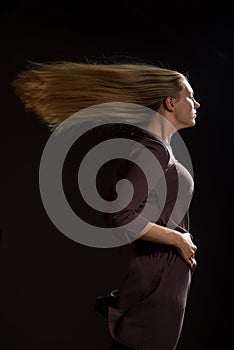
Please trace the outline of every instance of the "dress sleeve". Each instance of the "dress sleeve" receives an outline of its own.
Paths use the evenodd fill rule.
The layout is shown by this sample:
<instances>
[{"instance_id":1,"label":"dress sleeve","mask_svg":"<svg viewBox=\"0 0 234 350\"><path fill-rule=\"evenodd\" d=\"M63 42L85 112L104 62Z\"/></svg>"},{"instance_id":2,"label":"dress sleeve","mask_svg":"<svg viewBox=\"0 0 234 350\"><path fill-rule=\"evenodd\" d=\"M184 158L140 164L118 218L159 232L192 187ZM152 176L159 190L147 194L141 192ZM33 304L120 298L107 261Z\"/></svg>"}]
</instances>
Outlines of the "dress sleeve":
<instances>
[{"instance_id":1,"label":"dress sleeve","mask_svg":"<svg viewBox=\"0 0 234 350\"><path fill-rule=\"evenodd\" d=\"M160 182L168 166L170 157L167 148L161 142L149 140L142 143L138 146L137 142L131 149L128 160L120 162L116 170L115 183L117 185L116 190L117 199L115 206L115 213L108 214L110 227L120 227L127 224L127 233L131 235L133 234L139 236L144 234L154 224L149 219L149 215L142 215L142 212L150 196L149 195L157 186ZM156 158L156 162L152 167L152 155ZM132 190L129 186L129 182L133 185ZM118 183L118 180L125 180ZM141 168L138 164L142 164ZM148 183L147 178L150 180ZM116 209L120 208L117 212ZM126 205L123 203L129 203Z\"/></svg>"}]
</instances>

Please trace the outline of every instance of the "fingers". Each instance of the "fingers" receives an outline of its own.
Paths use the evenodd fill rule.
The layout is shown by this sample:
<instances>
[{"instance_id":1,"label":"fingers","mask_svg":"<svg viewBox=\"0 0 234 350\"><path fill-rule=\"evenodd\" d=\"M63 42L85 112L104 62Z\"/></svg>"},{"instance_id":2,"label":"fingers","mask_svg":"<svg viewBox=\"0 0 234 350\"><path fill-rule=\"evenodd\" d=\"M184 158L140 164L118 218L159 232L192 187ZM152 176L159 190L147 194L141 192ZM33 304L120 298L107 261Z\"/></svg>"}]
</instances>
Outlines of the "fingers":
<instances>
[{"instance_id":1,"label":"fingers","mask_svg":"<svg viewBox=\"0 0 234 350\"><path fill-rule=\"evenodd\" d=\"M194 257L191 257L189 260L189 265L192 267L194 263L194 259L195 261Z\"/></svg>"},{"instance_id":2,"label":"fingers","mask_svg":"<svg viewBox=\"0 0 234 350\"><path fill-rule=\"evenodd\" d=\"M188 253L186 260L189 266L192 267L194 265L195 261L195 255L196 249L192 249L190 253L189 255Z\"/></svg>"},{"instance_id":3,"label":"fingers","mask_svg":"<svg viewBox=\"0 0 234 350\"><path fill-rule=\"evenodd\" d=\"M188 262L191 268L195 267L193 266L196 265L195 254L194 254L189 258Z\"/></svg>"},{"instance_id":4,"label":"fingers","mask_svg":"<svg viewBox=\"0 0 234 350\"><path fill-rule=\"evenodd\" d=\"M195 254L197 250L197 246L191 241L191 236L188 232L187 234L183 234L184 238L184 240L182 240L182 243L180 247L177 247L178 250L180 254L188 265L191 267L193 267L196 262L195 259Z\"/></svg>"},{"instance_id":5,"label":"fingers","mask_svg":"<svg viewBox=\"0 0 234 350\"><path fill-rule=\"evenodd\" d=\"M195 260L195 254L197 250L197 246L193 245L191 248L191 253L188 260L190 265L193 265Z\"/></svg>"},{"instance_id":6,"label":"fingers","mask_svg":"<svg viewBox=\"0 0 234 350\"><path fill-rule=\"evenodd\" d=\"M193 254L194 252L194 255L197 250L197 246L194 245L192 248Z\"/></svg>"},{"instance_id":7,"label":"fingers","mask_svg":"<svg viewBox=\"0 0 234 350\"><path fill-rule=\"evenodd\" d=\"M191 267L192 271L194 271L197 265L197 263L195 259L194 259L193 263Z\"/></svg>"}]
</instances>

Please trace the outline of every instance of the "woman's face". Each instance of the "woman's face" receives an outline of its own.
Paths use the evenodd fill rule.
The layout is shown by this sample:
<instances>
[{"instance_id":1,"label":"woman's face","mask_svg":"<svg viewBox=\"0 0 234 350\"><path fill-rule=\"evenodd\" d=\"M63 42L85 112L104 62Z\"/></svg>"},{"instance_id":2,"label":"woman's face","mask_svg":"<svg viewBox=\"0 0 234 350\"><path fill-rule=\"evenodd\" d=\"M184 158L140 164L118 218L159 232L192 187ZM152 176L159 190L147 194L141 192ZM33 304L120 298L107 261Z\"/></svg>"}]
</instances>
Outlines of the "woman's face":
<instances>
[{"instance_id":1,"label":"woman's face","mask_svg":"<svg viewBox=\"0 0 234 350\"><path fill-rule=\"evenodd\" d=\"M178 97L174 98L173 99L173 115L174 123L173 123L176 127L178 129L189 127L195 125L196 112L200 105L195 99L193 90L189 83L185 80L183 82L183 89L179 92Z\"/></svg>"}]
</instances>

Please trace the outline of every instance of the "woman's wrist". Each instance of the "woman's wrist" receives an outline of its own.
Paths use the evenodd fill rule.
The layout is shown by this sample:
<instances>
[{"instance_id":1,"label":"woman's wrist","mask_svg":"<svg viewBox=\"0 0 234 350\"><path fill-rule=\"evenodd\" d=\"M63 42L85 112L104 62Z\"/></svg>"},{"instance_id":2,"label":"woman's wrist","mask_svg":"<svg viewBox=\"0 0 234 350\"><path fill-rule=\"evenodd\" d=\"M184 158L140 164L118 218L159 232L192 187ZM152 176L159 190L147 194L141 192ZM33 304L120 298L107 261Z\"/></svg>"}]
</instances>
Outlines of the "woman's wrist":
<instances>
[{"instance_id":1,"label":"woman's wrist","mask_svg":"<svg viewBox=\"0 0 234 350\"><path fill-rule=\"evenodd\" d=\"M161 244L171 245L177 248L181 245L181 233L175 230L168 228L164 226L152 223L150 228L148 229L146 233L141 236L141 239L154 242Z\"/></svg>"},{"instance_id":2,"label":"woman's wrist","mask_svg":"<svg viewBox=\"0 0 234 350\"><path fill-rule=\"evenodd\" d=\"M180 246L181 240L181 233L175 230L171 229L167 229L168 231L169 238L170 244L174 246L176 248L178 248Z\"/></svg>"}]
</instances>

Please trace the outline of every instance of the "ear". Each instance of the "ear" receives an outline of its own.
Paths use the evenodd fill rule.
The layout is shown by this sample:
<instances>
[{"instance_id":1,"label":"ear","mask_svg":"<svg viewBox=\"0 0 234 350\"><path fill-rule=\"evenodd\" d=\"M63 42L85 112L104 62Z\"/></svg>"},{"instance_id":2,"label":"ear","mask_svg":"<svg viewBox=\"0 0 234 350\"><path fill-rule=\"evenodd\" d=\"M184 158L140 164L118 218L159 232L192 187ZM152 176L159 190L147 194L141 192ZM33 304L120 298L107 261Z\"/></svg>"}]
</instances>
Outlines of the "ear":
<instances>
[{"instance_id":1,"label":"ear","mask_svg":"<svg viewBox=\"0 0 234 350\"><path fill-rule=\"evenodd\" d=\"M172 112L173 112L174 108L173 98L169 96L165 98L163 102L164 102L164 107L167 111Z\"/></svg>"}]
</instances>

